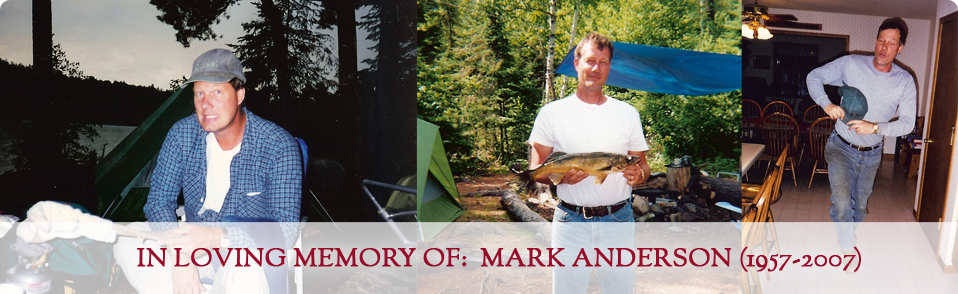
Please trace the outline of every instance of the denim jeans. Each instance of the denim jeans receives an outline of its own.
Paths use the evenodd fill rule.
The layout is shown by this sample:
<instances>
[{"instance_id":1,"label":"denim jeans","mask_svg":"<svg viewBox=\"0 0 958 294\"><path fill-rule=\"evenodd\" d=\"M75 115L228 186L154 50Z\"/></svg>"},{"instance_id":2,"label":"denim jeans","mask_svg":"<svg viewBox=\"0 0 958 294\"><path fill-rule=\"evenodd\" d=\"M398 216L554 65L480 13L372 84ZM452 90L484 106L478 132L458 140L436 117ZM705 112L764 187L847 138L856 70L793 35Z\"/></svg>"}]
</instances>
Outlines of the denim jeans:
<instances>
[{"instance_id":1,"label":"denim jeans","mask_svg":"<svg viewBox=\"0 0 958 294\"><path fill-rule=\"evenodd\" d=\"M828 165L828 175L832 192L831 197L832 205L830 209L830 215L834 223L847 223L842 225L835 224L838 231L839 242L843 250L851 249L855 243L854 230L856 226L852 224L862 221L868 215L867 206L868 199L873 190L876 173L881 161L882 151L881 144L875 149L867 151L859 151L846 144L838 137L837 133L833 132L826 143L825 150L825 155Z\"/></svg>"},{"instance_id":2,"label":"denim jeans","mask_svg":"<svg viewBox=\"0 0 958 294\"><path fill-rule=\"evenodd\" d=\"M634 232L635 226L632 209L629 202L624 207L612 214L601 217L594 217L587 219L583 215L561 206L557 207L554 214L552 237L552 247L565 249L556 256L565 266L553 268L553 293L586 293L591 273L595 269L603 293L633 293L635 281L635 267L611 267L606 264L594 267L585 266L584 261L579 261L577 266L573 266L579 252L583 248L590 261L596 261L595 248L634 248Z\"/></svg>"}]
</instances>

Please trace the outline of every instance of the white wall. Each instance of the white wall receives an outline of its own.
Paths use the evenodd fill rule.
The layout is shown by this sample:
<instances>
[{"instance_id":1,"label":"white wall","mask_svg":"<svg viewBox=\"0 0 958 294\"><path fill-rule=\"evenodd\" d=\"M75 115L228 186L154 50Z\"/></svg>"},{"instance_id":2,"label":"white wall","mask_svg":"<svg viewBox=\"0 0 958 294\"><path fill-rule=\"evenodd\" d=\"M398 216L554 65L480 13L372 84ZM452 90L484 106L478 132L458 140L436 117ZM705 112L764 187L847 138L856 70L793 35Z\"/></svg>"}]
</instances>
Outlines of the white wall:
<instances>
[{"instance_id":1,"label":"white wall","mask_svg":"<svg viewBox=\"0 0 958 294\"><path fill-rule=\"evenodd\" d=\"M849 35L849 52L857 51L874 52L877 30L883 20L888 17L829 13L797 10L769 8L769 14L791 14L796 16L800 22L822 24L822 31L787 29L793 31L803 31L807 32L845 35ZM932 20L905 18L909 32L903 51L896 59L914 72L918 83L918 116L924 115L930 91L931 80L929 76L930 61L935 57L929 54L931 45ZM894 154L895 137L885 137L884 154Z\"/></svg>"}]
</instances>

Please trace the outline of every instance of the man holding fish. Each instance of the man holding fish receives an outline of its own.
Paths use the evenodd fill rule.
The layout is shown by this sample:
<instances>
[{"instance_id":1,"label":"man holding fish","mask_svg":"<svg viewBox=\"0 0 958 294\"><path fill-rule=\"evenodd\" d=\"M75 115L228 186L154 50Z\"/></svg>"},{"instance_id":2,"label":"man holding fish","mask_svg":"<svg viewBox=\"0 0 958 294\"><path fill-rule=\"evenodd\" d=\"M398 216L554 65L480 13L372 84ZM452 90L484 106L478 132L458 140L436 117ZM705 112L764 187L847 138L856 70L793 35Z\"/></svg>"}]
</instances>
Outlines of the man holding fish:
<instances>
[{"instance_id":1,"label":"man holding fish","mask_svg":"<svg viewBox=\"0 0 958 294\"><path fill-rule=\"evenodd\" d=\"M638 112L629 104L603 95L602 90L610 71L613 53L612 41L593 31L580 41L576 49L574 64L579 77L575 94L548 104L541 109L536 119L529 141L533 148L530 158L530 178L536 182L556 185L560 204L554 212L552 246L565 249L558 257L571 262L579 248L634 248L634 222L630 199L632 187L646 181L650 172L645 153L648 149ZM592 267L555 267L553 271L553 293L586 293ZM632 293L634 268L604 268L596 268L603 293Z\"/></svg>"}]
</instances>

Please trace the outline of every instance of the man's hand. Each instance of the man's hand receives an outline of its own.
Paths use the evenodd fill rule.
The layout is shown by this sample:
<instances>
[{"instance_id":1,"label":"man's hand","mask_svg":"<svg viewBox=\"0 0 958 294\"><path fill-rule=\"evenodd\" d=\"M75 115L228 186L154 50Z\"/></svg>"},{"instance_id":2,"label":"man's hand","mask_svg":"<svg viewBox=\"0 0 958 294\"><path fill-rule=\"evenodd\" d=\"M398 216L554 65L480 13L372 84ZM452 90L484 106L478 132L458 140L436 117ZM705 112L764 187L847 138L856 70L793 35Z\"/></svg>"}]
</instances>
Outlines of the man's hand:
<instances>
[{"instance_id":1,"label":"man's hand","mask_svg":"<svg viewBox=\"0 0 958 294\"><path fill-rule=\"evenodd\" d=\"M625 177L629 186L633 188L644 182L650 177L651 171L649 165L648 167L645 151L633 151L629 150L627 154L639 158L639 161L635 164L629 165L623 172L623 177Z\"/></svg>"},{"instance_id":2,"label":"man's hand","mask_svg":"<svg viewBox=\"0 0 958 294\"><path fill-rule=\"evenodd\" d=\"M212 228L188 224L186 224L177 228L166 231L180 236L167 238L157 241L158 245L179 248L183 248L182 252L191 252L197 248L219 248L222 235L222 229L218 228Z\"/></svg>"},{"instance_id":3,"label":"man's hand","mask_svg":"<svg viewBox=\"0 0 958 294\"><path fill-rule=\"evenodd\" d=\"M581 170L572 168L565 173L561 179L558 184L567 184L572 185L580 182L589 176L587 173ZM549 174L543 174L534 180L537 182L549 184L553 184L552 180L549 178Z\"/></svg>"},{"instance_id":4,"label":"man's hand","mask_svg":"<svg viewBox=\"0 0 958 294\"><path fill-rule=\"evenodd\" d=\"M874 134L874 124L870 122L861 120L853 120L848 122L849 130L853 131L859 134L865 135L866 134Z\"/></svg>"},{"instance_id":5,"label":"man's hand","mask_svg":"<svg viewBox=\"0 0 958 294\"><path fill-rule=\"evenodd\" d=\"M831 119L837 119L835 120L843 119L845 113L843 109L839 106L834 104L830 104L824 108L825 112L828 114Z\"/></svg>"},{"instance_id":6,"label":"man's hand","mask_svg":"<svg viewBox=\"0 0 958 294\"><path fill-rule=\"evenodd\" d=\"M626 182L629 186L634 187L639 184L643 183L649 176L639 167L639 164L632 164L627 167L623 172L623 176L628 181Z\"/></svg>"},{"instance_id":7,"label":"man's hand","mask_svg":"<svg viewBox=\"0 0 958 294\"><path fill-rule=\"evenodd\" d=\"M559 184L567 184L571 185L576 184L588 177L587 173L581 170L577 169L569 169L563 176Z\"/></svg>"},{"instance_id":8,"label":"man's hand","mask_svg":"<svg viewBox=\"0 0 958 294\"><path fill-rule=\"evenodd\" d=\"M204 289L200 281L196 267L191 264L189 266L183 267L173 267L172 270L173 288L175 294L200 294Z\"/></svg>"}]
</instances>

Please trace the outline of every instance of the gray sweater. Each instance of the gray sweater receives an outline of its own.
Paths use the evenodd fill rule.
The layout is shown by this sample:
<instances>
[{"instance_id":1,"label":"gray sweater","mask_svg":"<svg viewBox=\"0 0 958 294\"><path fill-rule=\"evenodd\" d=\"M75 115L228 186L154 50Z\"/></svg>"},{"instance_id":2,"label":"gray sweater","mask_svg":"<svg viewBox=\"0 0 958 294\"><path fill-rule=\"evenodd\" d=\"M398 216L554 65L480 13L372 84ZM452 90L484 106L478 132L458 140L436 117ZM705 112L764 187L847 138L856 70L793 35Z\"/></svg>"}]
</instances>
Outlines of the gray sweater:
<instances>
[{"instance_id":1,"label":"gray sweater","mask_svg":"<svg viewBox=\"0 0 958 294\"><path fill-rule=\"evenodd\" d=\"M858 88L866 97L868 104L868 110L863 120L879 124L879 134L860 135L850 130L839 119L836 124L836 132L851 143L860 146L875 146L882 140L882 136L900 136L910 133L914 127L917 107L916 98L917 89L913 78L909 73L893 63L891 72L886 73L877 70L873 64L874 56L858 55L848 55L835 60L810 72L807 77L808 91L813 100L823 108L831 104L824 90L824 84L841 86L843 81L850 86ZM894 122L887 122L895 116L896 109L900 118Z\"/></svg>"}]
</instances>

